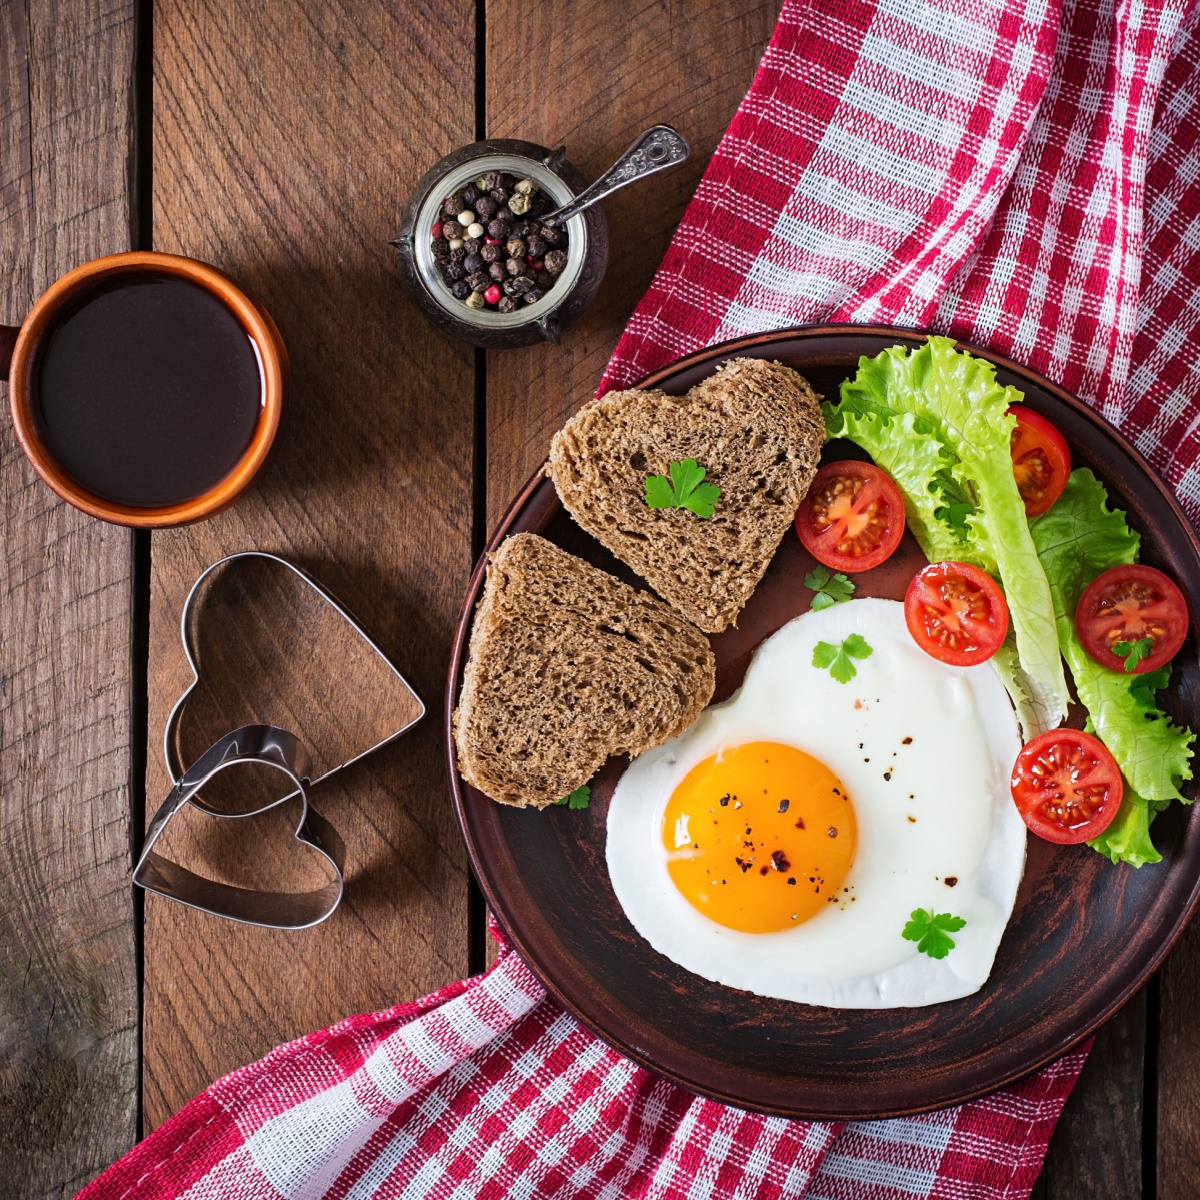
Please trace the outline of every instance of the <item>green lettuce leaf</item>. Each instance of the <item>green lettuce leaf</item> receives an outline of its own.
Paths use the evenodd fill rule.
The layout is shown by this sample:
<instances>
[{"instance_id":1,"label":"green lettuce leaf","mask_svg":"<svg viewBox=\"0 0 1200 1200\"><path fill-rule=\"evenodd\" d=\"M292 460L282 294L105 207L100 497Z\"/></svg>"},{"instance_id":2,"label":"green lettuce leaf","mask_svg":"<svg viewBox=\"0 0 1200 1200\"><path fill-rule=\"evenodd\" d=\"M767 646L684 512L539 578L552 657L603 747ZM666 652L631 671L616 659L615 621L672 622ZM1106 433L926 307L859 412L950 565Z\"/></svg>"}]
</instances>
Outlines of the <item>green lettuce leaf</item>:
<instances>
[{"instance_id":1,"label":"green lettuce leaf","mask_svg":"<svg viewBox=\"0 0 1200 1200\"><path fill-rule=\"evenodd\" d=\"M947 558L974 563L1000 579L1006 593L1015 640L1015 655L997 665L1022 713L1022 724L1027 737L1058 725L1066 715L1068 696L1057 640L1053 604L1012 471L1010 443L1015 420L1006 409L1023 398L1017 390L997 384L993 365L955 349L952 339L933 337L915 351L893 346L872 359L861 359L856 377L842 384L840 404L826 407L827 429L831 436L847 436L866 449L900 486L915 536L932 562Z\"/></svg>"},{"instance_id":2,"label":"green lettuce leaf","mask_svg":"<svg viewBox=\"0 0 1200 1200\"><path fill-rule=\"evenodd\" d=\"M1126 796L1114 824L1091 845L1114 860L1137 866L1161 860L1148 835L1154 815L1173 800L1189 802L1180 792L1180 781L1191 779L1193 731L1176 725L1155 703L1154 692L1169 681L1168 672L1135 677L1103 667L1086 653L1074 628L1074 614L1082 590L1100 573L1112 567L1137 561L1139 535L1128 527L1123 513L1110 507L1107 491L1088 468L1073 471L1063 495L1048 512L1029 524L1046 573L1054 603L1060 647L1074 679L1077 698L1089 711L1089 726L1111 751L1127 782Z\"/></svg>"}]
</instances>

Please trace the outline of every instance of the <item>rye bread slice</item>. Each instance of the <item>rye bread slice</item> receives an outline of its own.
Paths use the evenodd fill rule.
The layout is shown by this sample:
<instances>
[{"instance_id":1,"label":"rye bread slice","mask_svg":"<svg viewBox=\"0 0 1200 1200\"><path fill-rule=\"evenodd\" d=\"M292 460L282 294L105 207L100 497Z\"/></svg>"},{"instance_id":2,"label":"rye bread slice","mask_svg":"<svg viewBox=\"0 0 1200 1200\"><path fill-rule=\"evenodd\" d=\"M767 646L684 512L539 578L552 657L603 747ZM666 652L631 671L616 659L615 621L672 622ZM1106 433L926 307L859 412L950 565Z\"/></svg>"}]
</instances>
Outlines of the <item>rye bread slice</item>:
<instances>
[{"instance_id":1,"label":"rye bread slice","mask_svg":"<svg viewBox=\"0 0 1200 1200\"><path fill-rule=\"evenodd\" d=\"M704 631L719 632L732 624L760 581L812 480L826 433L817 396L802 375L776 362L747 358L732 360L681 397L650 389L613 392L584 406L552 440L548 468L562 502L578 524L645 579L659 594ZM643 488L648 475L667 475L670 462L693 458L722 491L713 516L706 520L685 509L650 509Z\"/></svg>"},{"instance_id":2,"label":"rye bread slice","mask_svg":"<svg viewBox=\"0 0 1200 1200\"><path fill-rule=\"evenodd\" d=\"M711 698L715 684L715 661L706 637L674 610L646 592L640 592L536 535L521 534L508 538L490 559L483 595L476 609L459 703L453 721L458 767L463 779L499 803L545 808L587 782L610 755L641 753L690 727Z\"/></svg>"}]
</instances>

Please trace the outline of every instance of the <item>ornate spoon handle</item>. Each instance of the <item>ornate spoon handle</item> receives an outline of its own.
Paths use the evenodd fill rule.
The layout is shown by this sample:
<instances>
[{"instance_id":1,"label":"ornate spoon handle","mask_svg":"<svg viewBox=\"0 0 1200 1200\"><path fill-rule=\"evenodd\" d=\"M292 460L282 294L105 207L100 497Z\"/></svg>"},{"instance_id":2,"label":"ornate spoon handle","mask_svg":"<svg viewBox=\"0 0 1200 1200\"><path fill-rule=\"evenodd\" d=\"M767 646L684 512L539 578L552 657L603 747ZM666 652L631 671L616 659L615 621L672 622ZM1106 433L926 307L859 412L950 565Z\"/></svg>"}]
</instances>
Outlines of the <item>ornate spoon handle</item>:
<instances>
[{"instance_id":1,"label":"ornate spoon handle","mask_svg":"<svg viewBox=\"0 0 1200 1200\"><path fill-rule=\"evenodd\" d=\"M681 134L668 125L656 125L642 133L609 169L565 206L540 219L541 224L559 227L573 216L621 188L642 178L677 165L686 160L690 152L688 144Z\"/></svg>"}]
</instances>

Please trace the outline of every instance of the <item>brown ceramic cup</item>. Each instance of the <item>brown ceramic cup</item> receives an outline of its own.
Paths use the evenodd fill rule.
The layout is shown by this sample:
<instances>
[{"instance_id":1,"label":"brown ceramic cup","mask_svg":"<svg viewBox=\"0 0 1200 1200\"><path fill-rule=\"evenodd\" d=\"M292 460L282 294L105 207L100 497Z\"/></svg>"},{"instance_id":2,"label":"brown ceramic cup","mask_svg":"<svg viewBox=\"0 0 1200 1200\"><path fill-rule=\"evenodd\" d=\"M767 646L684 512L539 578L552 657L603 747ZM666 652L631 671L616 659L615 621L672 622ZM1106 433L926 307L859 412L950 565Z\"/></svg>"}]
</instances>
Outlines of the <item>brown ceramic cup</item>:
<instances>
[{"instance_id":1,"label":"brown ceramic cup","mask_svg":"<svg viewBox=\"0 0 1200 1200\"><path fill-rule=\"evenodd\" d=\"M206 264L185 257L153 252L130 252L99 258L84 264L57 280L37 301L19 328L0 325L0 378L9 380L9 407L19 442L37 473L64 500L92 516L115 524L147 528L181 525L203 520L235 502L246 490L266 460L280 427L289 372L287 352L280 334L271 317L223 273ZM115 502L90 492L64 471L47 449L35 416L35 385L38 356L58 317L85 292L120 275L141 274L177 276L208 291L234 315L257 348L263 385L261 410L249 444L230 472L203 492L184 501L158 507L143 507Z\"/></svg>"}]
</instances>

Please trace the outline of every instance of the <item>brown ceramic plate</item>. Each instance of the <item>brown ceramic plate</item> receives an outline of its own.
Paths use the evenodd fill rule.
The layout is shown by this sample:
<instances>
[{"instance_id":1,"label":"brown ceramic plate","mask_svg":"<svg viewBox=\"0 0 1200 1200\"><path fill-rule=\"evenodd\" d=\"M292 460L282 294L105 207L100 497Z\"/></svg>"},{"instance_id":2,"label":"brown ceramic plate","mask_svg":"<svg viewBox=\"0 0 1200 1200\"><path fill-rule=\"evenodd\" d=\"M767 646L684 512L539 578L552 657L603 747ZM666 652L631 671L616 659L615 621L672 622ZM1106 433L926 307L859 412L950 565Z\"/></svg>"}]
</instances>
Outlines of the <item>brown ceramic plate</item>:
<instances>
[{"instance_id":1,"label":"brown ceramic plate","mask_svg":"<svg viewBox=\"0 0 1200 1200\"><path fill-rule=\"evenodd\" d=\"M934 1109L986 1094L1051 1061L1094 1031L1146 981L1180 933L1200 897L1200 823L1178 804L1158 817L1153 832L1164 862L1137 870L1111 864L1087 847L1057 847L1030 837L1024 878L989 981L972 997L918 1009L838 1010L767 999L706 981L659 955L635 933L615 900L604 861L607 805L627 760L613 760L594 778L589 809L518 810L495 804L458 779L451 750L451 776L457 815L484 895L512 941L547 987L586 1027L636 1061L696 1092L733 1104L789 1117L864 1120ZM1089 408L1031 371L977 350L996 364L1000 381L1023 390L1027 402L1054 422L1070 443L1076 466L1092 467L1143 538L1143 560L1169 571L1189 597L1200 596L1200 542L1179 506L1142 457ZM741 339L686 358L643 382L681 393L735 354L774 358L803 372L818 391L832 397L863 355L922 339L910 331L845 326L806 328ZM801 577L814 564L789 532L736 629L711 638L718 665L718 699L737 688L754 646L809 605ZM536 532L633 583L640 582L570 521L549 481L535 476L514 503L488 547L520 530ZM885 566L856 577L857 594L899 598L923 558L910 535ZM1168 710L1194 727L1200 707L1200 663L1193 635L1179 655ZM482 566L471 579L458 629L450 672L448 713L457 697L471 618L482 584ZM826 457L846 456L847 443L830 443Z\"/></svg>"}]
</instances>

